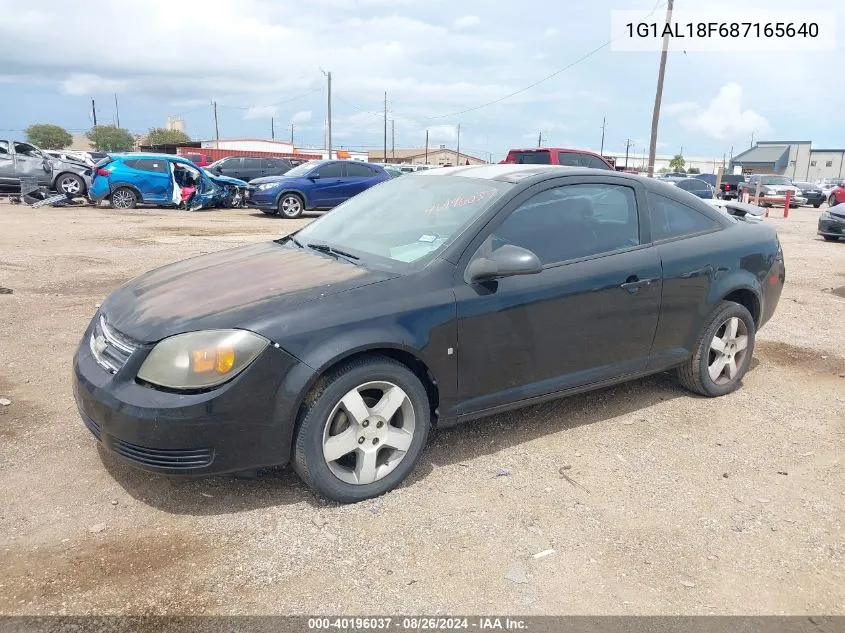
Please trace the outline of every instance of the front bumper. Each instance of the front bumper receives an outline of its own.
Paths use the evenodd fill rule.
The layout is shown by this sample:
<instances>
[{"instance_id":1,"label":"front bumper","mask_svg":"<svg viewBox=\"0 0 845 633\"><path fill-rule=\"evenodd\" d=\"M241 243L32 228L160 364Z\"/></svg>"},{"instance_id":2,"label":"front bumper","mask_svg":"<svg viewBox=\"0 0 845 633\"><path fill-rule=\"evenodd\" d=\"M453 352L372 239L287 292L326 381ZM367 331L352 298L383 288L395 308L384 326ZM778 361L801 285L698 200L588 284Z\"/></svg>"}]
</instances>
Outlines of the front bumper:
<instances>
[{"instance_id":1,"label":"front bumper","mask_svg":"<svg viewBox=\"0 0 845 633\"><path fill-rule=\"evenodd\" d=\"M835 218L827 218L821 217L818 222L818 234L823 235L839 237L845 237L845 218L839 219Z\"/></svg>"},{"instance_id":2,"label":"front bumper","mask_svg":"<svg viewBox=\"0 0 845 633\"><path fill-rule=\"evenodd\" d=\"M248 207L263 209L273 210L277 209L276 193L267 193L251 187L245 192L245 202Z\"/></svg>"},{"instance_id":3,"label":"front bumper","mask_svg":"<svg viewBox=\"0 0 845 633\"><path fill-rule=\"evenodd\" d=\"M819 192L818 194L805 194L804 197L806 201L806 204L813 205L819 204L819 205L825 201L825 197L824 197L823 193Z\"/></svg>"},{"instance_id":4,"label":"front bumper","mask_svg":"<svg viewBox=\"0 0 845 633\"><path fill-rule=\"evenodd\" d=\"M92 326L88 327L74 359L73 392L83 422L105 449L132 465L145 470L167 474L208 475L286 464L289 460L292 434L298 408L298 392L283 384L291 373L302 369L301 362L271 345L244 371L228 383L205 393L183 394L162 391L136 383L135 375L152 346L140 346L116 373L109 372L95 361L89 343Z\"/></svg>"}]
</instances>

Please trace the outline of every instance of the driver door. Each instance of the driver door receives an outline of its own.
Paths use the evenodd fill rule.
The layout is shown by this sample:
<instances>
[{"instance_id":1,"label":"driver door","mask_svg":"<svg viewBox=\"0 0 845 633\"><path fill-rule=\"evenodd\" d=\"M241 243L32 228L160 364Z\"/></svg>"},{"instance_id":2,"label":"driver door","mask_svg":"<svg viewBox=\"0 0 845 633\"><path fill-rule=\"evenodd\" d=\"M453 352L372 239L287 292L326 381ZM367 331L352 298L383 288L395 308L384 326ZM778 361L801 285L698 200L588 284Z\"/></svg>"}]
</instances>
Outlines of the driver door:
<instances>
[{"instance_id":1,"label":"driver door","mask_svg":"<svg viewBox=\"0 0 845 633\"><path fill-rule=\"evenodd\" d=\"M476 240L462 257L455 289L458 321L458 415L463 415L645 370L657 326L661 296L661 264L656 248L640 239L640 215L645 215L645 196L640 184L610 177L603 180L597 177L569 178L555 185L543 184L519 197ZM510 243L533 251L544 266L539 274L508 277L482 283L470 283L463 278L465 268L476 254Z\"/></svg>"},{"instance_id":2,"label":"driver door","mask_svg":"<svg viewBox=\"0 0 845 633\"><path fill-rule=\"evenodd\" d=\"M38 184L48 186L52 184L51 180L52 167L43 154L37 148L30 144L21 142L15 142L14 147L15 151L14 156L15 170L18 178L21 176L31 176L37 179Z\"/></svg>"}]
</instances>

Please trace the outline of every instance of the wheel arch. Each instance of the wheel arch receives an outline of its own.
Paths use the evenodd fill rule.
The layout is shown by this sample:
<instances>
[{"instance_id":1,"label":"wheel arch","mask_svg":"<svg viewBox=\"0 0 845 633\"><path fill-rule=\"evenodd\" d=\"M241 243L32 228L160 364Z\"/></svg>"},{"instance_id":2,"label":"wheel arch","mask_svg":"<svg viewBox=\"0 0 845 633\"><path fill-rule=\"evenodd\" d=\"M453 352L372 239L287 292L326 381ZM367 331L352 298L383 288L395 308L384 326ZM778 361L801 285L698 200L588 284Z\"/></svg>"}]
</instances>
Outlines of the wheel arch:
<instances>
[{"instance_id":1,"label":"wheel arch","mask_svg":"<svg viewBox=\"0 0 845 633\"><path fill-rule=\"evenodd\" d=\"M329 373L337 367L354 359L370 357L387 357L400 363L410 370L421 382L427 393L432 419L432 424L436 425L440 396L438 382L432 370L419 354L407 346L397 343L369 343L345 351L323 362L318 369L313 369L300 391L295 406L296 418L290 429L288 444L292 451L297 432L302 422L305 406Z\"/></svg>"},{"instance_id":2,"label":"wheel arch","mask_svg":"<svg viewBox=\"0 0 845 633\"><path fill-rule=\"evenodd\" d=\"M89 189L89 184L83 176L75 172L68 170L63 170L54 176L52 184L53 188L58 191L58 183L63 176L67 175L71 175L77 178L81 181L83 186L80 195L84 195Z\"/></svg>"},{"instance_id":3,"label":"wheel arch","mask_svg":"<svg viewBox=\"0 0 845 633\"><path fill-rule=\"evenodd\" d=\"M744 306L752 316L756 327L760 327L763 308L761 295L758 289L747 285L743 285L732 289L721 297L719 301L730 301Z\"/></svg>"},{"instance_id":4,"label":"wheel arch","mask_svg":"<svg viewBox=\"0 0 845 633\"><path fill-rule=\"evenodd\" d=\"M114 183L110 183L109 198L118 188L127 188L133 191L138 198L138 202L143 202L144 198L139 188L135 185L130 183L124 182L118 182Z\"/></svg>"},{"instance_id":5,"label":"wheel arch","mask_svg":"<svg viewBox=\"0 0 845 633\"><path fill-rule=\"evenodd\" d=\"M303 201L303 210L309 210L309 202L308 198L302 190L292 188L288 188L283 190L276 196L275 201L275 206L278 208L280 200L284 195L291 194L295 194L299 196Z\"/></svg>"}]
</instances>

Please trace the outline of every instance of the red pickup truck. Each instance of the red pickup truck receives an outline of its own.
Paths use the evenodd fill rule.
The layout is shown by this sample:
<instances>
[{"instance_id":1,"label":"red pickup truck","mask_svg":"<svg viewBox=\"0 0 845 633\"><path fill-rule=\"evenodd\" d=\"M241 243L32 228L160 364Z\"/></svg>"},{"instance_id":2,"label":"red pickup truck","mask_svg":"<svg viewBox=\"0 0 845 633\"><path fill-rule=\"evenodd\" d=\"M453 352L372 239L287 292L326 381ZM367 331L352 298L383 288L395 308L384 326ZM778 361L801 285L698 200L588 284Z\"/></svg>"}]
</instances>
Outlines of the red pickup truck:
<instances>
[{"instance_id":1,"label":"red pickup truck","mask_svg":"<svg viewBox=\"0 0 845 633\"><path fill-rule=\"evenodd\" d=\"M511 149L507 156L500 164L546 164L614 170L612 166L603 158L597 154L588 151L568 148L532 148L528 149Z\"/></svg>"}]
</instances>

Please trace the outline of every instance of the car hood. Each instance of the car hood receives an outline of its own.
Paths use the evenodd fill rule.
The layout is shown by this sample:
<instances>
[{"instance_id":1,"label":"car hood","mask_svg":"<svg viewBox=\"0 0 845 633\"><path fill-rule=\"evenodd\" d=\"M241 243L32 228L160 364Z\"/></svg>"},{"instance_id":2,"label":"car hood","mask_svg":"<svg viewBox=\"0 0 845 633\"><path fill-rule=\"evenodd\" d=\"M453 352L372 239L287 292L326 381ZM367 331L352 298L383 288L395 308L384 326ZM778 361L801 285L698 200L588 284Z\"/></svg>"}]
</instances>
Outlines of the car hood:
<instances>
[{"instance_id":1,"label":"car hood","mask_svg":"<svg viewBox=\"0 0 845 633\"><path fill-rule=\"evenodd\" d=\"M275 176L271 176L261 177L250 180L250 185L254 185L268 183L279 183L283 181L288 183L300 181L312 182L306 178L298 177L290 177L283 175L277 175Z\"/></svg>"},{"instance_id":2,"label":"car hood","mask_svg":"<svg viewBox=\"0 0 845 633\"><path fill-rule=\"evenodd\" d=\"M230 184L242 187L247 187L247 182L242 180L230 177L219 175L214 174L205 170L204 170L211 180L221 184Z\"/></svg>"},{"instance_id":3,"label":"car hood","mask_svg":"<svg viewBox=\"0 0 845 633\"><path fill-rule=\"evenodd\" d=\"M272 241L196 257L150 271L126 283L113 292L102 304L101 311L111 326L136 341L150 343L179 333L205 329L233 328L252 329L253 324L275 322L285 319L285 309L308 301L321 300L344 291L393 278L395 274L372 270L308 250L288 248Z\"/></svg>"}]
</instances>

